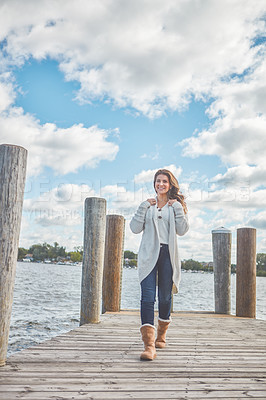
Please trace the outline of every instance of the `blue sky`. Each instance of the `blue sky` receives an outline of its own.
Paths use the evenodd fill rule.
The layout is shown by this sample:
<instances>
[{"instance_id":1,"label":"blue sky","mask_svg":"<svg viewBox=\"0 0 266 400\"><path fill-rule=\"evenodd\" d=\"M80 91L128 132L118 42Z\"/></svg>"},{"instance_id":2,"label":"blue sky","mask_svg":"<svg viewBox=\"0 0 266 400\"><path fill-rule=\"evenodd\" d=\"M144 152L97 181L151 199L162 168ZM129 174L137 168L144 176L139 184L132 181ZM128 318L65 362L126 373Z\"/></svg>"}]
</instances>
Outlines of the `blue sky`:
<instances>
[{"instance_id":1,"label":"blue sky","mask_svg":"<svg viewBox=\"0 0 266 400\"><path fill-rule=\"evenodd\" d=\"M189 157L182 157L182 148L178 144L182 139L189 138L196 129L201 130L209 125L209 120L205 113L209 103L200 101L192 101L188 108L178 113L167 113L160 118L150 119L142 115L136 116L135 110L131 108L121 109L112 106L101 101L96 101L91 104L79 104L74 99L75 93L80 88L77 82L65 82L63 73L59 71L58 65L56 61L49 59L42 62L30 60L21 68L14 71L15 78L19 85L21 93L17 96L15 104L34 116L43 124L50 122L61 128L68 128L74 124L81 123L88 127L95 125L102 129L111 130L119 129L119 134L113 139L119 146L119 151L114 162L108 163L93 171L79 171L78 177L73 175L71 180L88 179L92 176L96 179L101 179L104 184L117 183L131 180L132 175L145 169L152 169L163 163L179 165L182 158L182 166L188 175L197 169L202 174L208 174L209 169L213 166L213 157L208 157L203 164ZM219 169L219 164L216 159L215 166ZM127 163L127 169L120 168ZM224 166L220 165L221 171Z\"/></svg>"},{"instance_id":2,"label":"blue sky","mask_svg":"<svg viewBox=\"0 0 266 400\"><path fill-rule=\"evenodd\" d=\"M191 229L185 237L180 239L181 258L194 258L200 260L211 260L211 230L219 226L230 228L233 234L233 261L235 257L235 232L238 227L249 226L257 228L258 251L266 253L266 199L265 179L266 117L265 7L262 1L255 1L250 5L238 0L221 2L188 0L178 3L174 1L130 0L126 2L114 1L56 0L27 1L1 0L0 5L0 41L1 45L0 78L0 142L21 145L28 149L28 167L20 245L26 247L38 242L58 242L70 249L83 243L83 200L89 196L101 196L107 199L108 212L125 215L126 221L125 248L137 251L140 235L131 234L128 223L139 203L153 195L152 178L157 168L168 167L176 174L188 203Z\"/></svg>"}]
</instances>

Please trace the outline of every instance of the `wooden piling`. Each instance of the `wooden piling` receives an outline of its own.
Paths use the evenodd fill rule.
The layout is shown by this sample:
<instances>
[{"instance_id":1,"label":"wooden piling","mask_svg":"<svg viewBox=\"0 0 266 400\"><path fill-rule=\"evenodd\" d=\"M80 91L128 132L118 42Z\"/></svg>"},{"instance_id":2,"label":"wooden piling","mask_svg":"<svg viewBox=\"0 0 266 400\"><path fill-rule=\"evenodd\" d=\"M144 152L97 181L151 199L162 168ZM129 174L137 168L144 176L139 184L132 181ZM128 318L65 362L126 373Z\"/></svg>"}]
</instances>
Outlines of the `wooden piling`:
<instances>
[{"instance_id":1,"label":"wooden piling","mask_svg":"<svg viewBox=\"0 0 266 400\"><path fill-rule=\"evenodd\" d=\"M81 298L80 325L88 323L99 323L100 319L101 304L102 284L103 273L104 251L105 232L106 220L106 200L102 198L91 197L85 200L84 231L84 247L82 271Z\"/></svg>"},{"instance_id":2,"label":"wooden piling","mask_svg":"<svg viewBox=\"0 0 266 400\"><path fill-rule=\"evenodd\" d=\"M103 283L102 298L102 312L111 311L116 312L120 311L121 303L122 268L124 244L124 232L125 220L123 216L119 215L107 215L106 222L105 250L104 263Z\"/></svg>"},{"instance_id":3,"label":"wooden piling","mask_svg":"<svg viewBox=\"0 0 266 400\"><path fill-rule=\"evenodd\" d=\"M237 231L237 257L236 280L236 316L254 318L256 317L256 229L252 228L239 228Z\"/></svg>"},{"instance_id":4,"label":"wooden piling","mask_svg":"<svg viewBox=\"0 0 266 400\"><path fill-rule=\"evenodd\" d=\"M5 365L7 353L8 341L13 297L18 249L19 239L25 183L26 173L27 150L22 147L13 145L4 144L0 146L0 246L0 366Z\"/></svg>"},{"instance_id":5,"label":"wooden piling","mask_svg":"<svg viewBox=\"0 0 266 400\"><path fill-rule=\"evenodd\" d=\"M215 313L224 314L230 314L231 310L231 231L223 227L217 229L212 231L213 262L214 272L214 284L215 306Z\"/></svg>"}]
</instances>

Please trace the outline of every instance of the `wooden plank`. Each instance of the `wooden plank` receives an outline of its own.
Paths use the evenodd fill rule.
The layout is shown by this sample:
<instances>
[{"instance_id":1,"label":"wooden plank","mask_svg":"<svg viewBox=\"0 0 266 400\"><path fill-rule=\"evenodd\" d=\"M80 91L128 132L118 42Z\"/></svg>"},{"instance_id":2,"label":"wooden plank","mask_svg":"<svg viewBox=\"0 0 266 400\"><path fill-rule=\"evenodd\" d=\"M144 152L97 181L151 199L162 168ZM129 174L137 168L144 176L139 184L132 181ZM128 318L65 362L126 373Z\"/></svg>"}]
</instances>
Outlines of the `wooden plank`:
<instances>
[{"instance_id":1,"label":"wooden plank","mask_svg":"<svg viewBox=\"0 0 266 400\"><path fill-rule=\"evenodd\" d=\"M20 373L38 373L44 375L48 373L56 374L60 373L81 374L88 374L92 372L98 373L101 372L105 374L108 373L114 373L118 374L124 371L129 374L136 372L143 373L142 372L160 374L160 373L175 374L186 374L189 376L195 375L199 376L210 375L210 369L208 365L204 366L200 365L189 365L189 368L184 369L182 365L169 366L169 364L143 365L139 363L134 364L116 363L104 363L100 362L96 364L88 362L84 363L77 363L73 362L69 363L58 363L56 362L49 364L49 370L46 364L42 363L28 363L10 364L10 368L6 367L0 370L2 376L7 376L12 372L16 372L16 377ZM218 373L223 376L241 374L248 377L251 374L266 376L266 367L256 367L258 366L248 368L242 365L238 367L229 367L225 368L221 365L216 366L212 366L211 372L211 376L217 376Z\"/></svg>"},{"instance_id":2,"label":"wooden plank","mask_svg":"<svg viewBox=\"0 0 266 400\"><path fill-rule=\"evenodd\" d=\"M33 400L64 399L62 400L85 399L87 398L92 399L130 399L134 398L134 400L139 399L197 399L201 398L216 399L245 399L256 398L265 400L265 391L255 390L211 390L205 389L201 391L197 390L164 390L166 389L144 391L140 390L121 390L112 388L110 384L105 390L94 391L85 389L64 391L59 388L61 390L42 391L44 390L36 391L29 387L22 387L18 391L10 392L9 393L7 398L5 393L0 393L0 400L27 399Z\"/></svg>"},{"instance_id":3,"label":"wooden plank","mask_svg":"<svg viewBox=\"0 0 266 400\"><path fill-rule=\"evenodd\" d=\"M142 346L138 325L139 315L127 313L109 313L102 317L102 323L95 325L85 325L66 334L11 356L6 367L1 368L0 389L0 399L73 399L87 398L94 399L169 399L173 398L188 399L244 399L249 398L266 399L266 357L265 352L266 322L246 319L220 318L204 315L204 317L182 316L174 317L168 336L168 347L158 352L157 358L152 362L140 362L139 356ZM124 325L133 328L124 329Z\"/></svg>"},{"instance_id":4,"label":"wooden plank","mask_svg":"<svg viewBox=\"0 0 266 400\"><path fill-rule=\"evenodd\" d=\"M28 388L23 388L23 391L9 392L8 396L8 400L22 399L37 400L47 400L51 399L70 400L76 400L89 398L90 399L105 400L105 399L109 400L130 399L134 398L134 400L149 399L159 400L172 399L182 399L186 400L193 399L225 399L229 400L244 399L261 399L265 400L265 391L247 391L243 390L237 391L230 391L218 390L210 391L206 390L202 391L174 390L146 391L114 391L89 391L91 390L69 391L65 392L61 391L52 391L48 392L38 391L32 391ZM7 400L5 393L0 393L0 400Z\"/></svg>"},{"instance_id":5,"label":"wooden plank","mask_svg":"<svg viewBox=\"0 0 266 400\"><path fill-rule=\"evenodd\" d=\"M144 377L119 379L115 378L106 379L102 378L93 378L89 380L85 378L73 379L56 379L58 378L44 379L32 378L31 383L25 382L26 380L20 379L15 385L12 379L10 385L1 384L0 392L13 391L23 390L26 387L32 391L36 390L39 391L72 391L89 390L93 391L112 390L129 391L133 392L138 391L150 391L151 389L155 391L166 390L181 390L189 386L190 390L206 390L211 391L215 390L236 391L250 390L259 391L266 390L266 386L265 382L258 382L253 378L253 382L244 380L228 382L224 380L216 383L217 377L214 382L208 378L203 379L200 381L194 378L194 380L186 378L178 378L174 377L170 378L161 378L157 377Z\"/></svg>"},{"instance_id":6,"label":"wooden plank","mask_svg":"<svg viewBox=\"0 0 266 400\"><path fill-rule=\"evenodd\" d=\"M189 381L189 388L195 390L207 384L209 389L218 389L231 390L237 387L239 388L251 390L259 390L266 389L266 382L265 378L237 378L233 377L229 378L207 377L199 379L200 378L193 378L172 376L156 374L147 376L143 378L143 374L135 374L134 376L125 374L118 377L114 374L109 376L104 375L104 378L98 375L89 377L67 377L51 376L46 378L42 377L41 382L42 386L52 388L59 385L61 389L66 390L71 384L71 388L82 385L82 388L89 384L90 388L111 384L109 383L112 382L112 384L119 385L121 389L131 387L133 390L143 386L144 383L147 389L146 381L150 383L155 389L158 385L160 388L164 387L169 389L172 386L184 387ZM28 386L29 384L28 377L24 377L20 376L18 380L18 377L0 378L0 392L7 390L6 386L12 385L12 390L15 390L19 385ZM31 377L31 387L39 386L40 382L40 377Z\"/></svg>"}]
</instances>

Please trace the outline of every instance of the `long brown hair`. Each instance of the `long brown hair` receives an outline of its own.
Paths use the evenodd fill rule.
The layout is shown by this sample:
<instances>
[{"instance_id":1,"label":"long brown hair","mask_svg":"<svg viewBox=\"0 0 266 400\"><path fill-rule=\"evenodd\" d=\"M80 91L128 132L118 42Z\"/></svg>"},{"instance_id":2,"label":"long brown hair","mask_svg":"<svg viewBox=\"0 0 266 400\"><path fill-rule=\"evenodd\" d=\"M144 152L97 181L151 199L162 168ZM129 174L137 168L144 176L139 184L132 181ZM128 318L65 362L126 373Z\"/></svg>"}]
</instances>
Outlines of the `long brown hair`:
<instances>
[{"instance_id":1,"label":"long brown hair","mask_svg":"<svg viewBox=\"0 0 266 400\"><path fill-rule=\"evenodd\" d=\"M184 195L180 192L180 189L178 181L175 177L172 172L166 169L160 169L155 173L154 180L154 189L155 187L155 183L158 175L162 174L168 177L170 185L170 189L168 192L168 199L175 199L179 202L180 202L182 206L185 213L187 213L187 206L186 204Z\"/></svg>"}]
</instances>

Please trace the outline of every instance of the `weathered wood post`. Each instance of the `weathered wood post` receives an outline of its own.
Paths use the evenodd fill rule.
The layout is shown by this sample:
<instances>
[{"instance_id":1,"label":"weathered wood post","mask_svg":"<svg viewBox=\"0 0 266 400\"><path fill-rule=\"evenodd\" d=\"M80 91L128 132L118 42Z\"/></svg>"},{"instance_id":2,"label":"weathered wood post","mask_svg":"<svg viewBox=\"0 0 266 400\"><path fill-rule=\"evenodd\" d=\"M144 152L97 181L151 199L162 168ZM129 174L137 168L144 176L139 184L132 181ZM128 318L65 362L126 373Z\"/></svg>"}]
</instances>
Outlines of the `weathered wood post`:
<instances>
[{"instance_id":1,"label":"weathered wood post","mask_svg":"<svg viewBox=\"0 0 266 400\"><path fill-rule=\"evenodd\" d=\"M231 310L231 231L223 227L221 227L215 230L212 230L213 263L214 271L214 284L215 306L215 313L224 314L230 314Z\"/></svg>"},{"instance_id":2,"label":"weathered wood post","mask_svg":"<svg viewBox=\"0 0 266 400\"><path fill-rule=\"evenodd\" d=\"M119 215L107 215L106 222L105 250L103 279L102 302L102 312L111 311L120 311L121 303L122 270L124 243L124 232L125 220L123 216Z\"/></svg>"},{"instance_id":3,"label":"weathered wood post","mask_svg":"<svg viewBox=\"0 0 266 400\"><path fill-rule=\"evenodd\" d=\"M237 231L237 257L236 280L236 316L255 318L256 316L256 229L252 228L239 228Z\"/></svg>"},{"instance_id":4,"label":"weathered wood post","mask_svg":"<svg viewBox=\"0 0 266 400\"><path fill-rule=\"evenodd\" d=\"M91 197L85 200L84 243L83 263L82 268L81 299L80 324L81 325L88 323L99 323L100 319L102 286L103 271L104 253L105 230L106 222L106 200L102 198Z\"/></svg>"},{"instance_id":5,"label":"weathered wood post","mask_svg":"<svg viewBox=\"0 0 266 400\"><path fill-rule=\"evenodd\" d=\"M7 352L11 313L12 307L16 268L22 211L26 172L27 150L22 147L12 145L4 144L0 146L0 366L5 365Z\"/></svg>"}]
</instances>

